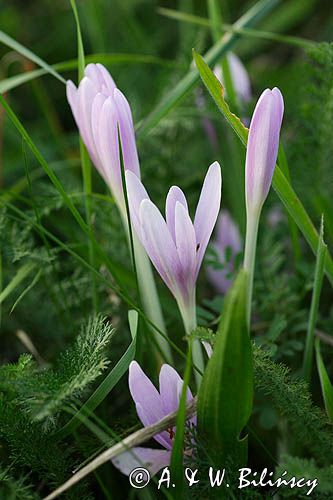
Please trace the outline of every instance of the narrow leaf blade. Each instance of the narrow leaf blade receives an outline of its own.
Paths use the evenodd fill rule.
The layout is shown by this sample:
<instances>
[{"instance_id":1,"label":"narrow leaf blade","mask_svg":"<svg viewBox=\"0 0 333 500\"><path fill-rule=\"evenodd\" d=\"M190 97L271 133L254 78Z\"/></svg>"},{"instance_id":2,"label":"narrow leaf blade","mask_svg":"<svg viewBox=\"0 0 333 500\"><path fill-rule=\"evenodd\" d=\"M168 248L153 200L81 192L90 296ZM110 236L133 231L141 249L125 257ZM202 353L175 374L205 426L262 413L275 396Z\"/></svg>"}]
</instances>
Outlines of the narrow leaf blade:
<instances>
[{"instance_id":1,"label":"narrow leaf blade","mask_svg":"<svg viewBox=\"0 0 333 500\"><path fill-rule=\"evenodd\" d=\"M327 414L331 422L333 423L333 386L329 378L325 365L324 365L320 350L320 342L318 338L315 345L316 351L316 358L318 371L320 379L324 402Z\"/></svg>"},{"instance_id":2,"label":"narrow leaf blade","mask_svg":"<svg viewBox=\"0 0 333 500\"><path fill-rule=\"evenodd\" d=\"M319 235L313 223L303 205L292 187L278 165L276 165L273 180L273 187L282 202L285 206L290 216L295 222L315 255L317 252L319 239ZM193 50L193 56L203 82L214 100L217 106L245 147L247 143L248 130L242 123L240 119L232 112L223 97L224 90L221 84L202 57ZM333 283L333 261L331 255L327 252L325 260L325 272L332 285Z\"/></svg>"}]
</instances>

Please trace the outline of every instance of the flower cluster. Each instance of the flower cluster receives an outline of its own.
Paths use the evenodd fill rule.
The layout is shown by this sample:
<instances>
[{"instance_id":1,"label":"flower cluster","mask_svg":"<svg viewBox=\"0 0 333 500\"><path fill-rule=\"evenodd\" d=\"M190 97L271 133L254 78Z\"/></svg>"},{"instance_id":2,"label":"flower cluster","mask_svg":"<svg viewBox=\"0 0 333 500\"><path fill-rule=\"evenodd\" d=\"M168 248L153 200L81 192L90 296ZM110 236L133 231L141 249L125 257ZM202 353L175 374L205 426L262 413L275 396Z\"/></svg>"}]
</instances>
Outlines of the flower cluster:
<instances>
[{"instance_id":1,"label":"flower cluster","mask_svg":"<svg viewBox=\"0 0 333 500\"><path fill-rule=\"evenodd\" d=\"M140 178L140 170L130 106L106 69L100 64L89 64L85 70L85 75L77 89L71 81L67 85L67 96L80 133L95 166L110 188L125 220L126 214L125 200L121 166L123 162L131 223L135 233L157 271L177 301L187 334L196 326L196 284L200 268L220 210L222 183L220 166L216 161L208 168L192 223L186 198L182 190L176 186L171 187L166 197L165 218L151 200ZM261 209L270 189L278 152L280 131L283 115L283 99L279 89L265 90L258 101L250 124L245 169L245 181L247 224L245 246L244 267L249 273L248 307L250 311L257 232ZM183 381L170 365L164 364L159 372L160 391L156 389L137 362L132 361L129 371L129 387L139 417L144 427L154 423L178 408ZM223 266L223 270L209 271L209 278L219 292L225 293L231 284L236 255L241 251L242 243L238 229L229 214L223 210L220 216L216 238L213 245ZM155 440L165 449L134 448L113 459L113 463L125 474L129 474L136 466L144 464L153 475L169 463L176 428L171 428L156 435ZM239 61L232 56L229 60L233 74L238 76L236 90L244 101L250 100L251 92L247 76ZM196 419L192 417L187 424L196 426ZM149 277L145 270L141 275L143 281ZM188 388L187 399L192 399L192 394ZM201 359L196 350L195 363ZM150 287L147 294L148 303L153 301L149 295Z\"/></svg>"}]
</instances>

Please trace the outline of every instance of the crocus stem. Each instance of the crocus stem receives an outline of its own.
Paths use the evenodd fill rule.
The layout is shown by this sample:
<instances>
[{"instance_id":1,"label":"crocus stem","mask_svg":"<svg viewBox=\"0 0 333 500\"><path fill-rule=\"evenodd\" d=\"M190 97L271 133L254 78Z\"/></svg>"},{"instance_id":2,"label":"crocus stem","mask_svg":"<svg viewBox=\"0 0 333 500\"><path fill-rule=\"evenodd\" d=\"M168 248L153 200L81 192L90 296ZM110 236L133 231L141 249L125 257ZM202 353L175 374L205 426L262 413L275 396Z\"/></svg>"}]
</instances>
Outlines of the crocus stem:
<instances>
[{"instance_id":1,"label":"crocus stem","mask_svg":"<svg viewBox=\"0 0 333 500\"><path fill-rule=\"evenodd\" d=\"M247 273L248 277L247 302L247 320L249 331L250 331L251 310L252 302L253 285L255 262L258 229L260 214L260 209L255 211L248 211L247 215L246 234L245 246L244 261L244 268Z\"/></svg>"},{"instance_id":2,"label":"crocus stem","mask_svg":"<svg viewBox=\"0 0 333 500\"><path fill-rule=\"evenodd\" d=\"M187 335L190 335L197 326L195 291L190 301L190 303L185 306L178 302L179 307L183 321L185 331ZM204 370L204 359L203 355L201 342L197 339L193 339L192 346L192 353L193 365L199 369L202 373ZM195 380L196 378L197 387L201 385L202 375L194 368Z\"/></svg>"},{"instance_id":3,"label":"crocus stem","mask_svg":"<svg viewBox=\"0 0 333 500\"><path fill-rule=\"evenodd\" d=\"M162 332L166 334L166 330L160 303L150 262L146 253L140 242L135 234L133 234L133 243L137 274L140 293L144 309L148 317ZM164 358L168 363L172 363L172 356L170 347L168 341L157 332L154 330L155 339Z\"/></svg>"}]
</instances>

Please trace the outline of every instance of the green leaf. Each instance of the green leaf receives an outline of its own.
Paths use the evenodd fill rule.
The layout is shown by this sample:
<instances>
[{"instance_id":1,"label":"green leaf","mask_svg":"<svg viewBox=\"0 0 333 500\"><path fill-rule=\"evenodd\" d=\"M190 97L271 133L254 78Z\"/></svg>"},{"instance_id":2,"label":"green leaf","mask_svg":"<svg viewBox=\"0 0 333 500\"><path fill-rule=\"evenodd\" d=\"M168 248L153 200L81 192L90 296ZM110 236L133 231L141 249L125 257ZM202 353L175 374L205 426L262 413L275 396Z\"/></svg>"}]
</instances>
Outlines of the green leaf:
<instances>
[{"instance_id":1,"label":"green leaf","mask_svg":"<svg viewBox=\"0 0 333 500\"><path fill-rule=\"evenodd\" d=\"M295 222L312 250L316 255L319 241L319 235L309 216L297 195L277 164L276 164L272 185L291 217ZM202 57L193 50L193 56L202 80L217 106L245 147L247 143L248 130L237 116L231 112L229 107L223 97L224 91L223 87ZM332 285L333 283L333 261L328 251L327 252L325 262L325 271Z\"/></svg>"},{"instance_id":2,"label":"green leaf","mask_svg":"<svg viewBox=\"0 0 333 500\"><path fill-rule=\"evenodd\" d=\"M121 378L127 371L132 360L134 359L136 350L136 341L138 322L138 313L132 309L128 314L128 316L132 340L128 348L118 362L87 401L67 424L54 435L58 439L62 439L75 430L83 422L85 414L89 414L97 408L115 386Z\"/></svg>"},{"instance_id":3,"label":"green leaf","mask_svg":"<svg viewBox=\"0 0 333 500\"><path fill-rule=\"evenodd\" d=\"M313 349L315 328L317 319L320 297L324 274L324 264L327 247L323 239L323 235L324 227L322 218L320 231L317 254L315 272L314 283L308 325L303 365L303 375L306 381L310 382L311 378L313 359Z\"/></svg>"},{"instance_id":4,"label":"green leaf","mask_svg":"<svg viewBox=\"0 0 333 500\"><path fill-rule=\"evenodd\" d=\"M224 465L227 458L239 465L246 463L247 447L247 437L240 441L240 435L248 421L251 414L253 394L253 369L252 348L247 326L246 315L246 301L247 277L244 270L241 270L226 297L221 320L216 336L213 353L206 368L198 396L198 428L203 437L208 443L208 449L217 451L214 458L218 467Z\"/></svg>"},{"instance_id":5,"label":"green leaf","mask_svg":"<svg viewBox=\"0 0 333 500\"><path fill-rule=\"evenodd\" d=\"M43 68L47 72L52 74L52 75L63 83L65 83L64 79L57 71L35 54L5 33L0 30L0 43L2 43L38 65Z\"/></svg>"},{"instance_id":6,"label":"green leaf","mask_svg":"<svg viewBox=\"0 0 333 500\"><path fill-rule=\"evenodd\" d=\"M186 96L199 80L199 74L197 69L191 69L179 82L160 102L148 117L139 125L138 132L138 138L144 136L176 105ZM260 0L239 19L232 27L237 29L251 26L259 21L279 3L279 0ZM232 48L239 37L238 33L231 32L223 36L221 40L212 46L210 50L206 53L205 57L209 64L214 64Z\"/></svg>"},{"instance_id":7,"label":"green leaf","mask_svg":"<svg viewBox=\"0 0 333 500\"><path fill-rule=\"evenodd\" d=\"M333 386L329 378L327 371L323 362L320 350L320 342L317 338L315 345L316 351L316 355L317 367L319 375L324 401L325 406L327 414L331 422L333 423Z\"/></svg>"}]
</instances>

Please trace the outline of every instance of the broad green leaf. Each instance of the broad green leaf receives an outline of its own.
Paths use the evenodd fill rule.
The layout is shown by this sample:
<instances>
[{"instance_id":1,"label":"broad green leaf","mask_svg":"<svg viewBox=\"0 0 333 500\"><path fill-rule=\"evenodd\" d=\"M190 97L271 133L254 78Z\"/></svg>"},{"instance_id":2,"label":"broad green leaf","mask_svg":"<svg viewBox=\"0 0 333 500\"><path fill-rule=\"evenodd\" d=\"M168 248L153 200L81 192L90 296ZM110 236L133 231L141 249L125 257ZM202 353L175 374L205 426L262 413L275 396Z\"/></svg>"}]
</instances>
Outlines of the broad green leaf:
<instances>
[{"instance_id":1,"label":"broad green leaf","mask_svg":"<svg viewBox=\"0 0 333 500\"><path fill-rule=\"evenodd\" d=\"M309 216L297 195L278 165L276 165L272 185L290 215L295 222L314 253L316 255L319 241L319 235ZM224 98L224 88L201 56L193 50L193 56L203 82L221 112L229 124L242 142L245 147L247 143L248 130L237 116L231 112L229 107ZM325 262L325 271L331 283L333 284L333 260L327 251Z\"/></svg>"},{"instance_id":2,"label":"broad green leaf","mask_svg":"<svg viewBox=\"0 0 333 500\"><path fill-rule=\"evenodd\" d=\"M327 371L323 362L320 350L320 342L317 338L315 345L316 351L316 355L317 367L320 379L323 396L326 410L328 417L333 424L333 386L329 378Z\"/></svg>"},{"instance_id":3,"label":"broad green leaf","mask_svg":"<svg viewBox=\"0 0 333 500\"><path fill-rule=\"evenodd\" d=\"M253 388L253 369L252 348L249 336L246 318L246 301L247 279L245 271L241 270L233 285L226 296L221 319L216 336L213 353L205 370L198 397L198 427L204 441L208 443L208 449L216 450L214 457L215 465L219 467L224 465L227 458L235 462L235 465L242 465L246 462L247 446L247 438L240 440L240 435L247 423L252 412Z\"/></svg>"},{"instance_id":4,"label":"broad green leaf","mask_svg":"<svg viewBox=\"0 0 333 500\"><path fill-rule=\"evenodd\" d=\"M57 71L35 54L30 50L25 47L5 33L0 30L0 42L12 49L41 67L47 72L51 74L56 78L62 82L65 83L64 79Z\"/></svg>"},{"instance_id":5,"label":"broad green leaf","mask_svg":"<svg viewBox=\"0 0 333 500\"><path fill-rule=\"evenodd\" d=\"M152 112L138 127L138 138L145 136L162 118L188 94L190 90L194 88L199 79L199 74L196 68L189 70L189 71L179 82L176 86L169 91ZM258 22L278 4L280 0L260 0L239 19L232 27L237 29L251 26ZM233 47L240 36L236 33L232 32L224 35L221 40L212 46L210 50L206 53L205 57L209 64L214 64Z\"/></svg>"},{"instance_id":6,"label":"broad green leaf","mask_svg":"<svg viewBox=\"0 0 333 500\"><path fill-rule=\"evenodd\" d=\"M324 274L324 265L327 247L323 239L324 224L322 218L320 231L317 254L313 290L307 331L306 344L304 353L303 368L303 376L308 383L311 379L313 360L313 349L315 329L317 319L320 297Z\"/></svg>"},{"instance_id":7,"label":"broad green leaf","mask_svg":"<svg viewBox=\"0 0 333 500\"><path fill-rule=\"evenodd\" d=\"M16 273L15 275L8 285L4 288L0 294L0 305L27 277L29 275L36 269L36 263L30 263L32 262L22 265Z\"/></svg>"},{"instance_id":8,"label":"broad green leaf","mask_svg":"<svg viewBox=\"0 0 333 500\"><path fill-rule=\"evenodd\" d=\"M128 314L128 318L131 332L132 340L128 348L118 362L95 391L86 402L67 424L54 435L58 440L63 438L72 432L81 424L84 419L85 415L92 413L108 395L122 377L127 371L132 360L134 359L136 350L136 342L138 322L138 313L132 309Z\"/></svg>"}]
</instances>

